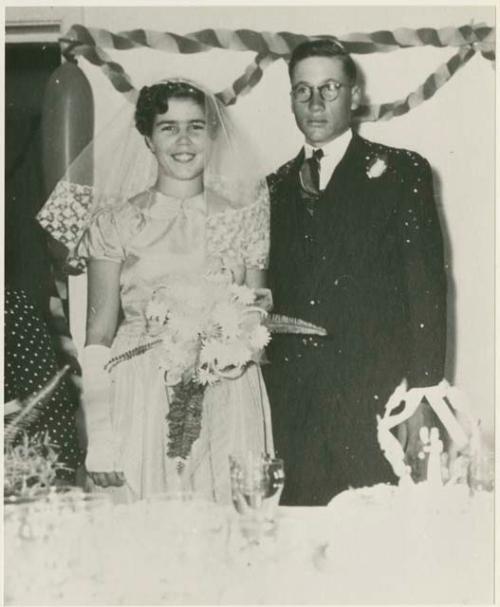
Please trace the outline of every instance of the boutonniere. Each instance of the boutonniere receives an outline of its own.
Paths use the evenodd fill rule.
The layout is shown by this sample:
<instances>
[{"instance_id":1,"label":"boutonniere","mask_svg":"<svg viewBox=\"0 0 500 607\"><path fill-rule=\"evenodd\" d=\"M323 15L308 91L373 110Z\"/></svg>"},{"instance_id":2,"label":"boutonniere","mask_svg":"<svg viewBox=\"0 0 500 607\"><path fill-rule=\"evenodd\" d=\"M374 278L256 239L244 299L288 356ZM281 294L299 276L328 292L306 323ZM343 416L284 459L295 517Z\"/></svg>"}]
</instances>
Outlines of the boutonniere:
<instances>
[{"instance_id":1,"label":"boutonniere","mask_svg":"<svg viewBox=\"0 0 500 607\"><path fill-rule=\"evenodd\" d=\"M369 179L373 179L378 178L385 173L388 167L387 156L377 155L372 159L367 168L366 173Z\"/></svg>"}]
</instances>

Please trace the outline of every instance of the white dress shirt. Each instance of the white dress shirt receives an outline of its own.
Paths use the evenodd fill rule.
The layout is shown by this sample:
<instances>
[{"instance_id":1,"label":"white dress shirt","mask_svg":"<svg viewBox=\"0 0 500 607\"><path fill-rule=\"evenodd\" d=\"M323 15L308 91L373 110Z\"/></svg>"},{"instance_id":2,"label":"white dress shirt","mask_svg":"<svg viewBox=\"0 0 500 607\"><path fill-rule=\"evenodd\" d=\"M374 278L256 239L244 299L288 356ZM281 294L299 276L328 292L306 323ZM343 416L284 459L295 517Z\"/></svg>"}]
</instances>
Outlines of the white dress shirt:
<instances>
[{"instance_id":1,"label":"white dress shirt","mask_svg":"<svg viewBox=\"0 0 500 607\"><path fill-rule=\"evenodd\" d=\"M341 135L323 146L320 146L324 154L320 161L320 190L324 190L330 180L334 170L343 157L352 138L352 131L349 129ZM314 147L307 143L304 143L305 157L310 158L315 150L320 148Z\"/></svg>"}]
</instances>

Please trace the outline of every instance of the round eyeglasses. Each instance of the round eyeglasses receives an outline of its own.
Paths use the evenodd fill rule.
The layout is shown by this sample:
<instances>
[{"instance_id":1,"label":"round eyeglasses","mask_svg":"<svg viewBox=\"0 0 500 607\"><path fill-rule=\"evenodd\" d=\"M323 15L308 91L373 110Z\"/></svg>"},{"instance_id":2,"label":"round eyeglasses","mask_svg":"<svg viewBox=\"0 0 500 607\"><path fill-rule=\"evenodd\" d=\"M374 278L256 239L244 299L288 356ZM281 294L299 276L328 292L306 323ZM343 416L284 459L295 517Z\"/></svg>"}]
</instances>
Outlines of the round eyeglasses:
<instances>
[{"instance_id":1,"label":"round eyeglasses","mask_svg":"<svg viewBox=\"0 0 500 607\"><path fill-rule=\"evenodd\" d=\"M314 90L318 90L322 100L327 101L334 101L339 96L340 90L344 87L349 88L353 85L342 83L332 79L317 87L311 86L304 83L300 83L293 87L291 93L295 101L302 102L307 102L312 98Z\"/></svg>"}]
</instances>

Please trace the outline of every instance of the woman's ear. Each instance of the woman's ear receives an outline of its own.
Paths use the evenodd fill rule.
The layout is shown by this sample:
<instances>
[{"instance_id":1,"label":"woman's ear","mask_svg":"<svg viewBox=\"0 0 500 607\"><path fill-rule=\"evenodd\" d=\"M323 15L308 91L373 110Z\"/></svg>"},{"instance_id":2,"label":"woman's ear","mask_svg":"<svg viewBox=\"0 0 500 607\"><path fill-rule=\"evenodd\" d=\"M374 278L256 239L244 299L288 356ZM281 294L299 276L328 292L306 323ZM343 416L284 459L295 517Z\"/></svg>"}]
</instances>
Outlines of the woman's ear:
<instances>
[{"instance_id":1,"label":"woman's ear","mask_svg":"<svg viewBox=\"0 0 500 607\"><path fill-rule=\"evenodd\" d=\"M151 137L146 136L144 137L146 145L151 152L154 153L154 147L150 138Z\"/></svg>"}]
</instances>

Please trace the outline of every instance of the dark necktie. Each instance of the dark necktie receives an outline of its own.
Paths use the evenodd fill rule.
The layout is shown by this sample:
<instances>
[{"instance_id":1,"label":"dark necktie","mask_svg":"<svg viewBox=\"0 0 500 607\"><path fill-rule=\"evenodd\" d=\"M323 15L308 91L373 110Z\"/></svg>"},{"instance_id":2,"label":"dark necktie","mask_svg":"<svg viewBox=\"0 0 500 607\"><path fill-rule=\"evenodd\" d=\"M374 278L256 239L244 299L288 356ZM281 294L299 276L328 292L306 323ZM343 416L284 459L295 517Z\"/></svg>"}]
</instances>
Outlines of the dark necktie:
<instances>
[{"instance_id":1,"label":"dark necktie","mask_svg":"<svg viewBox=\"0 0 500 607\"><path fill-rule=\"evenodd\" d=\"M312 155L307 161L309 165L310 171L310 175L312 184L316 192L320 192L320 161L324 154L323 150L320 148L314 150Z\"/></svg>"},{"instance_id":2,"label":"dark necktie","mask_svg":"<svg viewBox=\"0 0 500 607\"><path fill-rule=\"evenodd\" d=\"M323 150L320 148L314 150L312 155L304 163L300 175L301 182L304 194L304 199L305 205L311 216L314 212L314 207L320 193L319 185L320 181L320 160L324 154Z\"/></svg>"}]
</instances>

